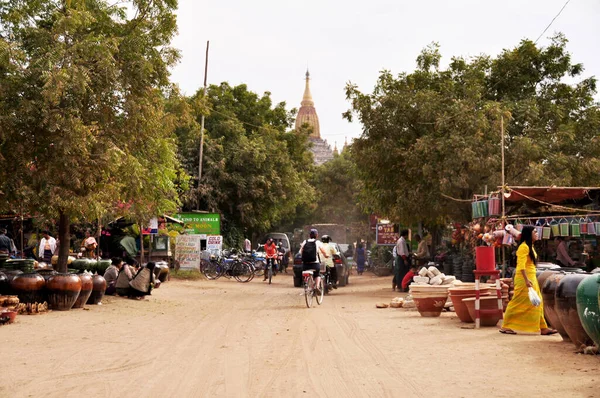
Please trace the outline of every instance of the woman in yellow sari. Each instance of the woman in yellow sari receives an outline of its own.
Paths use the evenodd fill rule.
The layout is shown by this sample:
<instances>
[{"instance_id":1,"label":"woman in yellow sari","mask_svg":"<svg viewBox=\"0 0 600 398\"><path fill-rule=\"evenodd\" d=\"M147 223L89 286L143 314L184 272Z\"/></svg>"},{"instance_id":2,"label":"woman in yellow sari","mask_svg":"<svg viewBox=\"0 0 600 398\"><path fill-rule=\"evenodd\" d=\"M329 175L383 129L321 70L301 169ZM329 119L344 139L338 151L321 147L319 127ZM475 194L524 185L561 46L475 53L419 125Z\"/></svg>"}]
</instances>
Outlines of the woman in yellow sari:
<instances>
[{"instance_id":1,"label":"woman in yellow sari","mask_svg":"<svg viewBox=\"0 0 600 398\"><path fill-rule=\"evenodd\" d=\"M550 335L558 332L554 329L549 328L544 318L543 302L537 307L533 306L530 300L528 291L529 287L533 287L541 300L541 294L536 275L536 270L537 254L533 248L533 244L538 238L537 230L532 226L524 226L521 235L521 242L517 251L517 266L514 281L515 288L513 298L509 303L506 311L504 317L503 325L499 332L506 334L529 333L539 333L543 335Z\"/></svg>"}]
</instances>

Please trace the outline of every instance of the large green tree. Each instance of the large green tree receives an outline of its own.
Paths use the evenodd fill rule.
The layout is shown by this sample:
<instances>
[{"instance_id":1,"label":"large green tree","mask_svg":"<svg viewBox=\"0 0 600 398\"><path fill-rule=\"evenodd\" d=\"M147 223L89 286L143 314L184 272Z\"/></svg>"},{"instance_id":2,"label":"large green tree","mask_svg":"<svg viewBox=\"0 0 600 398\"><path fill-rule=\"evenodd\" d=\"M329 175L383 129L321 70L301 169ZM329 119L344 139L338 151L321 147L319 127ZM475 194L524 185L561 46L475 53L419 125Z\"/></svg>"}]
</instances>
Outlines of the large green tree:
<instances>
[{"instance_id":1,"label":"large green tree","mask_svg":"<svg viewBox=\"0 0 600 398\"><path fill-rule=\"evenodd\" d=\"M115 207L115 203L126 203L131 214L141 220L173 207L177 203L176 180L186 180L178 172L173 131L165 116L164 97L169 88L168 69L178 58L178 53L169 46L176 29L175 14L176 0L136 0L111 3L100 0L2 0L0 6L0 159L4 165L0 172L6 198L13 203L23 201L30 211L59 219L59 269L65 272L69 243L69 227L72 220L95 219Z\"/></svg>"},{"instance_id":2,"label":"large green tree","mask_svg":"<svg viewBox=\"0 0 600 398\"><path fill-rule=\"evenodd\" d=\"M541 48L525 39L516 48L505 50L495 58L484 55L469 59L454 57L446 69L440 68L440 54L437 45L428 46L417 58L417 69L411 73L403 73L395 77L388 71L382 72L372 93L363 93L353 84L347 85L347 97L352 105L345 117L358 117L364 128L361 137L354 141L351 151L364 186L362 198L370 208L404 223L423 222L430 226L439 225L449 217L466 221L470 216L470 208L467 203L452 201L449 197L467 200L487 186L490 191L500 184L501 167L500 122L503 117L506 134L506 182L513 185L588 185L600 183L600 144L600 112L593 98L596 91L596 80L592 78L582 79L583 66L572 63L563 35L557 35L547 47Z\"/></svg>"},{"instance_id":3,"label":"large green tree","mask_svg":"<svg viewBox=\"0 0 600 398\"><path fill-rule=\"evenodd\" d=\"M179 150L187 171L194 176L198 174L198 150L199 146L198 123L200 112L206 112L206 130L204 146L202 179L186 198L186 208L216 211L223 215L223 231L228 243L234 245L246 236L266 232L274 226L296 216L296 208L308 206L314 196L314 190L308 182L312 166L312 159L307 146L308 132L290 131L295 111L287 111L283 102L273 105L268 92L261 96L248 90L246 85L233 86L224 83L210 86L204 100L200 91L188 101L188 106L197 112L197 121L178 129Z\"/></svg>"}]
</instances>

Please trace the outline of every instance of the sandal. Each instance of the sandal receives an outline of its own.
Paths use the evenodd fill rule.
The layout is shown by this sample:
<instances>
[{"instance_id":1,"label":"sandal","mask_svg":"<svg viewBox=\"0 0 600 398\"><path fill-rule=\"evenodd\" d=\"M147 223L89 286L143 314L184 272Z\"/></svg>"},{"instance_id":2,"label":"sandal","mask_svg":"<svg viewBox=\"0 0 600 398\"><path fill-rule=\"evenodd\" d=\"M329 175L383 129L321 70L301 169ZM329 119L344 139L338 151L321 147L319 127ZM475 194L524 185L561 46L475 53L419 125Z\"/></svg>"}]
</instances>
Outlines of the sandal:
<instances>
[{"instance_id":1,"label":"sandal","mask_svg":"<svg viewBox=\"0 0 600 398\"><path fill-rule=\"evenodd\" d=\"M516 332L510 329L500 329L499 332L505 334L509 334L514 335L518 334Z\"/></svg>"},{"instance_id":2,"label":"sandal","mask_svg":"<svg viewBox=\"0 0 600 398\"><path fill-rule=\"evenodd\" d=\"M548 335L552 335L557 333L559 332L555 329L547 328L545 333L543 332L541 332L541 335L547 336Z\"/></svg>"}]
</instances>

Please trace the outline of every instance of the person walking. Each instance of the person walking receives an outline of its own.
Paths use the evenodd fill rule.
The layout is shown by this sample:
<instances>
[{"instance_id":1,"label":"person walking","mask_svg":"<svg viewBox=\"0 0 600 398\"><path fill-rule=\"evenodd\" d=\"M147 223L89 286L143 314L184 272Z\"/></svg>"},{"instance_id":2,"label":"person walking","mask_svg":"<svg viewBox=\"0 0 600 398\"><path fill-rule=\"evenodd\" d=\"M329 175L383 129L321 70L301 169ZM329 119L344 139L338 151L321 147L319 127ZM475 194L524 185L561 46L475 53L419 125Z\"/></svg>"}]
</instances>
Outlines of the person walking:
<instances>
[{"instance_id":1,"label":"person walking","mask_svg":"<svg viewBox=\"0 0 600 398\"><path fill-rule=\"evenodd\" d=\"M400 237L396 244L397 257L396 258L396 266L394 272L395 276L396 286L400 292L402 289L401 284L406 274L410 269L409 256L409 251L408 246L406 240L408 237L408 230L401 230Z\"/></svg>"},{"instance_id":2,"label":"person walking","mask_svg":"<svg viewBox=\"0 0 600 398\"><path fill-rule=\"evenodd\" d=\"M538 239L537 230L532 226L524 226L521 235L521 242L517 250L517 266L514 281L515 288L513 297L510 301L506 310L502 327L499 332L506 334L517 334L517 332L530 333L538 333L544 335L551 335L557 333L556 329L549 328L545 320L544 315L543 302L537 307L532 304L529 298L529 288L533 288L541 299L542 297L536 275L537 254L532 244Z\"/></svg>"},{"instance_id":3,"label":"person walking","mask_svg":"<svg viewBox=\"0 0 600 398\"><path fill-rule=\"evenodd\" d=\"M357 267L357 271L358 275L362 275L364 271L365 266L366 254L363 244L360 239L359 239L357 243L355 254L356 261Z\"/></svg>"}]
</instances>

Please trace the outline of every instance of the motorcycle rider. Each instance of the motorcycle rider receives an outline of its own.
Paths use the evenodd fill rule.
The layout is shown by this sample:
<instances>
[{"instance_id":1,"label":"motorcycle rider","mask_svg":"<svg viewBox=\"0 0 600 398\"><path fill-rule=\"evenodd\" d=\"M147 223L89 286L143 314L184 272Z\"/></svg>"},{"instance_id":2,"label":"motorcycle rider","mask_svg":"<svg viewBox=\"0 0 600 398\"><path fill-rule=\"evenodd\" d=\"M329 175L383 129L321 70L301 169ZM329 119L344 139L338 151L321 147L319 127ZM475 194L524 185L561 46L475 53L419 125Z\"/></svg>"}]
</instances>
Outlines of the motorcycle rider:
<instances>
[{"instance_id":1,"label":"motorcycle rider","mask_svg":"<svg viewBox=\"0 0 600 398\"><path fill-rule=\"evenodd\" d=\"M337 289L337 271L335 265L333 261L333 255L337 254L333 246L329 244L331 242L331 238L327 235L322 235L321 241L323 244L324 251L330 256L325 258L324 262L330 274L330 281L333 289Z\"/></svg>"},{"instance_id":2,"label":"motorcycle rider","mask_svg":"<svg viewBox=\"0 0 600 398\"><path fill-rule=\"evenodd\" d=\"M279 271L287 273L288 257L286 254L286 251L283 245L282 241L279 241L277 246L278 256L279 267L280 267Z\"/></svg>"}]
</instances>

